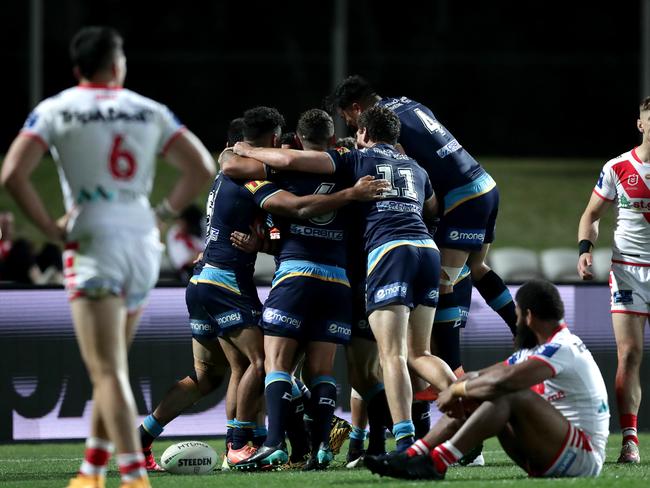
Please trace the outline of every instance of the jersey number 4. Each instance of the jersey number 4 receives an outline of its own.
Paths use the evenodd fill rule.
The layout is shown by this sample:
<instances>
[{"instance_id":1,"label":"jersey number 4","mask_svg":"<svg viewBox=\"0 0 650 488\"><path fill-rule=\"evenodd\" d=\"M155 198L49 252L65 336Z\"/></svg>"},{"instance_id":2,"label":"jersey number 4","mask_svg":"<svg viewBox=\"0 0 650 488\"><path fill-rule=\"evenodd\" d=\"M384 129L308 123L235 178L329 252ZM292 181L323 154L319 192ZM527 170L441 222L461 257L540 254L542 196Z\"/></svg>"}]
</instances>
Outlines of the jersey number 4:
<instances>
[{"instance_id":1,"label":"jersey number 4","mask_svg":"<svg viewBox=\"0 0 650 488\"><path fill-rule=\"evenodd\" d=\"M116 135L114 139L109 158L109 169L114 178L120 180L129 180L134 176L137 166L136 160L132 153L123 147L123 135Z\"/></svg>"}]
</instances>

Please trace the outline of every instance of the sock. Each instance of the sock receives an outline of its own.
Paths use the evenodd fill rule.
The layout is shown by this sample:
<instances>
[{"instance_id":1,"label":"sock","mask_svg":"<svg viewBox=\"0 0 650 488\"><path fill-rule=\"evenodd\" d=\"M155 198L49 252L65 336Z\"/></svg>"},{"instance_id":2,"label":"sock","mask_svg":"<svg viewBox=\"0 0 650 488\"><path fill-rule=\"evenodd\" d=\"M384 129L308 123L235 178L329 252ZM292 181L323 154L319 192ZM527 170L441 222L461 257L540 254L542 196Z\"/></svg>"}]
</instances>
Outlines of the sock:
<instances>
[{"instance_id":1,"label":"sock","mask_svg":"<svg viewBox=\"0 0 650 488\"><path fill-rule=\"evenodd\" d=\"M386 430L392 429L392 422L383 383L377 383L373 388L362 396L367 406L369 430L367 453L374 455L383 454L386 450L386 443L385 434Z\"/></svg>"},{"instance_id":2,"label":"sock","mask_svg":"<svg viewBox=\"0 0 650 488\"><path fill-rule=\"evenodd\" d=\"M508 289L503 281L494 271L491 270L479 280L474 282L474 285L486 302L489 307L499 314L510 329L514 336L516 332L516 315L514 301Z\"/></svg>"},{"instance_id":3,"label":"sock","mask_svg":"<svg viewBox=\"0 0 650 488\"><path fill-rule=\"evenodd\" d=\"M242 448L247 445L249 440L252 440L253 436L253 430L256 426L256 422L244 421L239 421L236 419L234 419L235 426L233 430L232 449L237 450Z\"/></svg>"},{"instance_id":4,"label":"sock","mask_svg":"<svg viewBox=\"0 0 650 488\"><path fill-rule=\"evenodd\" d=\"M226 450L228 450L233 441L233 434L235 426L235 419L227 419L227 423L226 424L227 428L225 441L226 445Z\"/></svg>"},{"instance_id":5,"label":"sock","mask_svg":"<svg viewBox=\"0 0 650 488\"><path fill-rule=\"evenodd\" d=\"M107 465L113 450L113 444L107 440L102 439L95 437L89 437L86 441L86 447L83 461L80 469L80 473L85 475L92 476L98 475L104 477L106 476Z\"/></svg>"},{"instance_id":6,"label":"sock","mask_svg":"<svg viewBox=\"0 0 650 488\"><path fill-rule=\"evenodd\" d=\"M460 327L456 327L453 322L439 322L435 321L432 331L432 336L436 349L436 354L454 370L461 366L460 335ZM437 319L437 310L436 317Z\"/></svg>"},{"instance_id":7,"label":"sock","mask_svg":"<svg viewBox=\"0 0 650 488\"><path fill-rule=\"evenodd\" d=\"M435 448L430 454L436 468L441 473L446 472L448 466L456 463L463 455L450 441L446 441Z\"/></svg>"},{"instance_id":8,"label":"sock","mask_svg":"<svg viewBox=\"0 0 650 488\"><path fill-rule=\"evenodd\" d=\"M414 425L411 419L407 419L394 424L392 429L396 442L396 449L398 452L402 452L406 450L414 441Z\"/></svg>"},{"instance_id":9,"label":"sock","mask_svg":"<svg viewBox=\"0 0 650 488\"><path fill-rule=\"evenodd\" d=\"M267 425L257 425L253 431L253 438L252 442L254 447L260 447L266 440L268 432L266 426Z\"/></svg>"},{"instance_id":10,"label":"sock","mask_svg":"<svg viewBox=\"0 0 650 488\"><path fill-rule=\"evenodd\" d=\"M323 375L313 379L311 387L311 414L312 418L311 437L312 452L316 453L321 443L328 444L331 427L331 423L336 404L337 391L336 386L336 381L334 377Z\"/></svg>"},{"instance_id":11,"label":"sock","mask_svg":"<svg viewBox=\"0 0 650 488\"><path fill-rule=\"evenodd\" d=\"M268 420L268 434L264 445L268 447L274 447L280 445L284 440L285 428L291 402L292 378L288 373L279 371L274 371L267 374L265 380L265 396Z\"/></svg>"},{"instance_id":12,"label":"sock","mask_svg":"<svg viewBox=\"0 0 650 488\"><path fill-rule=\"evenodd\" d=\"M292 386L292 399L289 413L287 421L286 434L291 446L291 460L295 462L301 461L305 455L309 453L309 438L304 419L305 405L300 387L294 382Z\"/></svg>"},{"instance_id":13,"label":"sock","mask_svg":"<svg viewBox=\"0 0 650 488\"><path fill-rule=\"evenodd\" d=\"M121 482L126 483L142 478L147 478L147 472L145 466L145 462L144 455L140 452L135 453L123 453L117 455L117 461L121 477Z\"/></svg>"},{"instance_id":14,"label":"sock","mask_svg":"<svg viewBox=\"0 0 650 488\"><path fill-rule=\"evenodd\" d=\"M460 325L460 309L456 301L456 298L453 293L440 294L434 318L434 329L441 323L449 323L455 326Z\"/></svg>"},{"instance_id":15,"label":"sock","mask_svg":"<svg viewBox=\"0 0 650 488\"><path fill-rule=\"evenodd\" d=\"M304 400L304 401L308 401L311 397L311 392L301 380L295 377L294 376L294 381L302 396Z\"/></svg>"},{"instance_id":16,"label":"sock","mask_svg":"<svg viewBox=\"0 0 650 488\"><path fill-rule=\"evenodd\" d=\"M425 401L417 401L412 404L412 418L415 429L415 438L423 438L429 431L431 427L430 410L430 403Z\"/></svg>"},{"instance_id":17,"label":"sock","mask_svg":"<svg viewBox=\"0 0 650 488\"><path fill-rule=\"evenodd\" d=\"M348 449L351 450L355 450L359 451L363 450L365 440L367 435L367 431L362 428L357 426L353 426L352 430L349 436L350 439Z\"/></svg>"},{"instance_id":18,"label":"sock","mask_svg":"<svg viewBox=\"0 0 650 488\"><path fill-rule=\"evenodd\" d=\"M419 439L413 443L406 451L407 457L411 457L428 454L431 450L431 447L423 439Z\"/></svg>"},{"instance_id":19,"label":"sock","mask_svg":"<svg viewBox=\"0 0 650 488\"><path fill-rule=\"evenodd\" d=\"M637 415L631 414L621 414L620 417L621 432L623 437L622 442L625 443L630 440L634 442L638 445L639 443L637 432Z\"/></svg>"},{"instance_id":20,"label":"sock","mask_svg":"<svg viewBox=\"0 0 650 488\"><path fill-rule=\"evenodd\" d=\"M139 430L140 439L143 450L149 451L153 442L164 430L164 426L151 414L145 418L143 422L140 426L138 430Z\"/></svg>"}]
</instances>

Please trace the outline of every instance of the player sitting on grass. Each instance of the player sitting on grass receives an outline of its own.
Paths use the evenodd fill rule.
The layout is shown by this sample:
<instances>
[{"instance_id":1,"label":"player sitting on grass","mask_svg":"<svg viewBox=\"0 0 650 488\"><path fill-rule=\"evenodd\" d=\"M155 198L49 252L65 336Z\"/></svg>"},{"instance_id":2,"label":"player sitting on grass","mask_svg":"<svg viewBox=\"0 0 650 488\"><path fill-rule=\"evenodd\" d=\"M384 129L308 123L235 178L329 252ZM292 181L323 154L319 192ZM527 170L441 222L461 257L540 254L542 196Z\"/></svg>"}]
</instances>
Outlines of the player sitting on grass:
<instances>
[{"instance_id":1,"label":"player sitting on grass","mask_svg":"<svg viewBox=\"0 0 650 488\"><path fill-rule=\"evenodd\" d=\"M485 439L497 436L506 453L532 477L585 477L598 476L603 466L610 417L606 389L601 373L591 354L582 341L563 324L564 307L557 289L548 281L534 280L522 286L516 294L517 329L516 340L520 349L505 361L478 372L469 373L439 394L437 402L444 415L425 438L417 441L404 453L390 458L366 457L366 464L374 473L405 479L443 479L448 468ZM474 408L473 412L465 420L464 413Z\"/></svg>"}]
</instances>

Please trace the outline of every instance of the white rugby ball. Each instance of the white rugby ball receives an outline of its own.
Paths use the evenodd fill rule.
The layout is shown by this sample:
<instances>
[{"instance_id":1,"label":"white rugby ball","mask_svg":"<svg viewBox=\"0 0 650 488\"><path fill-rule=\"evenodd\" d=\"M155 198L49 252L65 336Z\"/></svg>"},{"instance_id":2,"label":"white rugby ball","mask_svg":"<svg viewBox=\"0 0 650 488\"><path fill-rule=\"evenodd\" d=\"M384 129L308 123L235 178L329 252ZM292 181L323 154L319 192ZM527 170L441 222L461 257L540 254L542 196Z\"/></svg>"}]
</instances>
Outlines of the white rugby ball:
<instances>
[{"instance_id":1,"label":"white rugby ball","mask_svg":"<svg viewBox=\"0 0 650 488\"><path fill-rule=\"evenodd\" d=\"M167 471L173 474L205 474L209 473L214 469L218 462L216 451L206 443L199 441L185 441L173 445L167 448L162 455L160 465Z\"/></svg>"}]
</instances>

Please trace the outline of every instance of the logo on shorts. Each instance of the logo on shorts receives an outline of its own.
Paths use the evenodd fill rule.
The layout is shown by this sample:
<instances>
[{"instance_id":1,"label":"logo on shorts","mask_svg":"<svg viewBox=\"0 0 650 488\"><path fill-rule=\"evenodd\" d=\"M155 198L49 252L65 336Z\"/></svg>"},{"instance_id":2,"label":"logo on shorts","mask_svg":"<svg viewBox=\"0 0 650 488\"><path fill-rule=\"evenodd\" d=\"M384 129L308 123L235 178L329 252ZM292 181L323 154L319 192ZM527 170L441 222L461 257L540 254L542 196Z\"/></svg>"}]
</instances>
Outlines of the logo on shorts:
<instances>
[{"instance_id":1,"label":"logo on shorts","mask_svg":"<svg viewBox=\"0 0 650 488\"><path fill-rule=\"evenodd\" d=\"M613 293L613 304L633 304L633 294L632 290L618 290Z\"/></svg>"},{"instance_id":2,"label":"logo on shorts","mask_svg":"<svg viewBox=\"0 0 650 488\"><path fill-rule=\"evenodd\" d=\"M236 310L232 310L221 314L215 317L215 320L220 327L225 328L230 327L244 323L242 316L240 312Z\"/></svg>"},{"instance_id":3,"label":"logo on shorts","mask_svg":"<svg viewBox=\"0 0 650 488\"><path fill-rule=\"evenodd\" d=\"M302 319L298 317L292 315L280 310L273 308L265 308L263 314L263 321L270 324L280 326L287 327L291 327L295 329L299 329L302 323Z\"/></svg>"},{"instance_id":4,"label":"logo on shorts","mask_svg":"<svg viewBox=\"0 0 650 488\"><path fill-rule=\"evenodd\" d=\"M428 292L426 296L427 300L437 302L439 298L439 291L437 288L433 288Z\"/></svg>"},{"instance_id":5,"label":"logo on shorts","mask_svg":"<svg viewBox=\"0 0 650 488\"><path fill-rule=\"evenodd\" d=\"M367 320L366 319L362 319L357 322L357 327L362 330L365 330L369 328L369 324Z\"/></svg>"},{"instance_id":6,"label":"logo on shorts","mask_svg":"<svg viewBox=\"0 0 650 488\"><path fill-rule=\"evenodd\" d=\"M332 322L328 327L327 331L329 335L332 335L338 337L344 338L348 338L351 334L351 327L347 324L343 324Z\"/></svg>"},{"instance_id":7,"label":"logo on shorts","mask_svg":"<svg viewBox=\"0 0 650 488\"><path fill-rule=\"evenodd\" d=\"M395 282L377 289L374 295L374 303L378 303L384 301L397 297L405 298L407 294L408 284L404 282Z\"/></svg>"},{"instance_id":8,"label":"logo on shorts","mask_svg":"<svg viewBox=\"0 0 650 488\"><path fill-rule=\"evenodd\" d=\"M447 233L447 241L456 244L481 245L483 244L485 237L485 229L468 229L450 228Z\"/></svg>"},{"instance_id":9,"label":"logo on shorts","mask_svg":"<svg viewBox=\"0 0 650 488\"><path fill-rule=\"evenodd\" d=\"M214 332L210 323L204 321L196 320L190 320L190 325L193 334L201 336L206 335L212 335Z\"/></svg>"}]
</instances>

